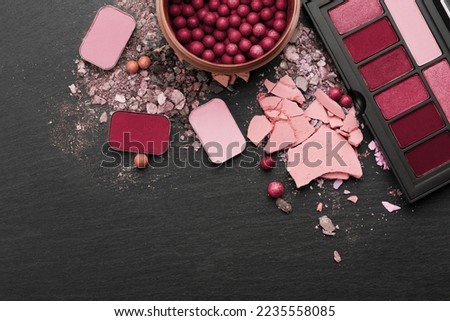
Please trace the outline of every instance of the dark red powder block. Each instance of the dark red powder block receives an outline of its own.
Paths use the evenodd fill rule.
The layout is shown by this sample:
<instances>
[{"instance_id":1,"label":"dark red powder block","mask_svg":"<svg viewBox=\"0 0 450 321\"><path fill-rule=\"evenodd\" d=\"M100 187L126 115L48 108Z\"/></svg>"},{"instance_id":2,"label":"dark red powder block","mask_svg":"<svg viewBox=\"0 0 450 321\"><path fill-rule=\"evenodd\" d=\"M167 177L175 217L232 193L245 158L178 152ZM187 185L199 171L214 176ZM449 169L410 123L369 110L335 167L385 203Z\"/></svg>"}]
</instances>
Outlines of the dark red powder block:
<instances>
[{"instance_id":1,"label":"dark red powder block","mask_svg":"<svg viewBox=\"0 0 450 321\"><path fill-rule=\"evenodd\" d=\"M417 177L419 177L449 162L450 162L450 132L446 131L416 147L405 154L408 161L413 171Z\"/></svg>"},{"instance_id":2,"label":"dark red powder block","mask_svg":"<svg viewBox=\"0 0 450 321\"><path fill-rule=\"evenodd\" d=\"M393 132L401 148L406 147L414 143L443 128L445 125L436 107L433 103L430 103L401 118L390 125Z\"/></svg>"},{"instance_id":3,"label":"dark red powder block","mask_svg":"<svg viewBox=\"0 0 450 321\"><path fill-rule=\"evenodd\" d=\"M375 96L375 99L385 118L388 120L414 107L429 98L429 94L422 81L418 75L414 75Z\"/></svg>"},{"instance_id":4,"label":"dark red powder block","mask_svg":"<svg viewBox=\"0 0 450 321\"><path fill-rule=\"evenodd\" d=\"M108 140L111 148L121 151L142 153L147 154L161 155L167 151L169 146L170 128L170 121L166 116L127 112L116 112L112 115L111 120Z\"/></svg>"},{"instance_id":5,"label":"dark red powder block","mask_svg":"<svg viewBox=\"0 0 450 321\"><path fill-rule=\"evenodd\" d=\"M404 75L413 69L413 66L403 47L399 47L366 64L359 69L368 86L371 91L375 90Z\"/></svg>"},{"instance_id":6,"label":"dark red powder block","mask_svg":"<svg viewBox=\"0 0 450 321\"><path fill-rule=\"evenodd\" d=\"M375 22L361 30L347 37L343 40L353 59L357 63L368 58L386 48L397 42L398 38L389 21L385 17Z\"/></svg>"}]
</instances>

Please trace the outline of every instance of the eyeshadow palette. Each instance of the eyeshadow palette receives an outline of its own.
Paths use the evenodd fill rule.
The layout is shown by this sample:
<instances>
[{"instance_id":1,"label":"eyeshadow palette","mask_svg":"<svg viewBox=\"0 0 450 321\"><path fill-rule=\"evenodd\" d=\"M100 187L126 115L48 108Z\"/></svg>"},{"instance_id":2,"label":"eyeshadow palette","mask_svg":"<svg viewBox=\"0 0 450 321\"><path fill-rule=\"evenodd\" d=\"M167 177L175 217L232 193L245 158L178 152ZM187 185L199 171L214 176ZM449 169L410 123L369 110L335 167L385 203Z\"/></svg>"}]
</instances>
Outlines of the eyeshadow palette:
<instances>
[{"instance_id":1,"label":"eyeshadow palette","mask_svg":"<svg viewBox=\"0 0 450 321\"><path fill-rule=\"evenodd\" d=\"M349 92L352 96L364 119L381 147L402 187L405 196L411 203L449 183L450 179L450 0L308 0L303 3L315 26L337 67Z\"/></svg>"}]
</instances>

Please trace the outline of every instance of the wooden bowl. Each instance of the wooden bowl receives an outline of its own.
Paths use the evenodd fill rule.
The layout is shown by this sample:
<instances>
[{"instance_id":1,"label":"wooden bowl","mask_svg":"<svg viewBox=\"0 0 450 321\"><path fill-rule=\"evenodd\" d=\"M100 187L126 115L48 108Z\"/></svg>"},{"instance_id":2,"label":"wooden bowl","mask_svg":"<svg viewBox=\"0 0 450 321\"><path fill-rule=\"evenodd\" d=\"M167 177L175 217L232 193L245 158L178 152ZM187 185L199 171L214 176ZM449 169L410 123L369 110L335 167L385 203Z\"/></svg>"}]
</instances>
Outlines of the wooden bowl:
<instances>
[{"instance_id":1,"label":"wooden bowl","mask_svg":"<svg viewBox=\"0 0 450 321\"><path fill-rule=\"evenodd\" d=\"M185 60L198 69L216 73L229 75L248 72L259 68L265 65L279 55L292 37L298 22L300 14L301 0L288 0L287 21L287 25L285 30L276 44L274 48L259 58L242 64L235 64L229 65L212 63L202 59L194 55L185 48L177 39L174 31L170 23L168 11L169 0L156 0L157 16L159 25L165 38L180 60Z\"/></svg>"}]
</instances>

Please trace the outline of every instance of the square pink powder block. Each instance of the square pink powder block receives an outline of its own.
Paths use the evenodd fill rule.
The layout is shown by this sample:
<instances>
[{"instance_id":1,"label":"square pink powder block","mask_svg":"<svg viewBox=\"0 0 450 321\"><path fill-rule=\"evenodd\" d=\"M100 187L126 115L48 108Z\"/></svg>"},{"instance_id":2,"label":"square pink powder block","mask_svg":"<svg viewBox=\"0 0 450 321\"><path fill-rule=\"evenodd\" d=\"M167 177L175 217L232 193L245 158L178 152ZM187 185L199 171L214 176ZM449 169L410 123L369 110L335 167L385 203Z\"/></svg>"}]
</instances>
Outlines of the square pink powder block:
<instances>
[{"instance_id":1,"label":"square pink powder block","mask_svg":"<svg viewBox=\"0 0 450 321\"><path fill-rule=\"evenodd\" d=\"M122 53L136 26L136 22L132 16L112 6L106 5L99 9L94 20L82 42L79 51L80 55L84 60L89 62L104 70L109 70L115 67Z\"/></svg>"},{"instance_id":2,"label":"square pink powder block","mask_svg":"<svg viewBox=\"0 0 450 321\"><path fill-rule=\"evenodd\" d=\"M219 99L212 99L212 100L198 107L192 111L189 117L190 122L210 160L214 163L219 164L223 163L244 151L246 145L246 141L227 106L223 100Z\"/></svg>"}]
</instances>

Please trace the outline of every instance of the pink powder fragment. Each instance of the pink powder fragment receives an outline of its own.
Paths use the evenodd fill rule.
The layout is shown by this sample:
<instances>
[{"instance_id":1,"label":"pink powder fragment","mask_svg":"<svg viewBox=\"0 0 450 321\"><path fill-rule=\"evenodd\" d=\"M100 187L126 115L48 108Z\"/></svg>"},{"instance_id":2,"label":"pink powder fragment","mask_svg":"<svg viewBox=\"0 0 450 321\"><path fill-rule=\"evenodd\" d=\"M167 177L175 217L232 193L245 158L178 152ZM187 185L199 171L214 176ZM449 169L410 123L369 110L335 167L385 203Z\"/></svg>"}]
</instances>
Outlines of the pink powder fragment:
<instances>
[{"instance_id":1,"label":"pink powder fragment","mask_svg":"<svg viewBox=\"0 0 450 321\"><path fill-rule=\"evenodd\" d=\"M337 250L335 250L333 254L334 255L334 259L336 263L340 263L342 260L341 256Z\"/></svg>"},{"instance_id":2,"label":"pink powder fragment","mask_svg":"<svg viewBox=\"0 0 450 321\"><path fill-rule=\"evenodd\" d=\"M387 161L384 156L384 155L375 140L373 140L368 144L368 148L373 151L374 151L374 155L377 165L381 167L385 170L389 170L390 169Z\"/></svg>"},{"instance_id":3,"label":"pink powder fragment","mask_svg":"<svg viewBox=\"0 0 450 321\"><path fill-rule=\"evenodd\" d=\"M340 119L344 119L345 115L343 110L341 106L333 100L325 93L321 90L317 89L314 95L321 104L329 111L334 115L340 118Z\"/></svg>"},{"instance_id":4,"label":"pink powder fragment","mask_svg":"<svg viewBox=\"0 0 450 321\"><path fill-rule=\"evenodd\" d=\"M330 116L332 117L328 117L330 126L333 129L341 127L343 125L343 121L339 118L335 116Z\"/></svg>"},{"instance_id":5,"label":"pink powder fragment","mask_svg":"<svg viewBox=\"0 0 450 321\"><path fill-rule=\"evenodd\" d=\"M338 179L343 180L348 180L350 177L350 175L346 173L334 172L330 173L327 173L322 175L322 178L330 180L334 180Z\"/></svg>"},{"instance_id":6,"label":"pink powder fragment","mask_svg":"<svg viewBox=\"0 0 450 321\"><path fill-rule=\"evenodd\" d=\"M267 79L264 81L264 85L268 91L269 92L271 92L274 88L276 85L276 83L271 82L271 81Z\"/></svg>"},{"instance_id":7,"label":"pink powder fragment","mask_svg":"<svg viewBox=\"0 0 450 321\"><path fill-rule=\"evenodd\" d=\"M305 111L304 115L312 119L320 120L321 121L326 124L329 123L329 119L327 113L325 109L319 101L315 100L309 106Z\"/></svg>"},{"instance_id":8,"label":"pink powder fragment","mask_svg":"<svg viewBox=\"0 0 450 321\"><path fill-rule=\"evenodd\" d=\"M247 136L251 142L257 146L259 145L272 130L273 126L269 120L263 115L256 115L258 116L254 116L250 122L248 129Z\"/></svg>"},{"instance_id":9,"label":"pink powder fragment","mask_svg":"<svg viewBox=\"0 0 450 321\"><path fill-rule=\"evenodd\" d=\"M279 80L274 86L271 82L266 80L264 84L271 94L279 97L284 98L298 102L299 104L303 104L306 100L300 91L296 86L294 81L290 77L286 75Z\"/></svg>"},{"instance_id":10,"label":"pink powder fragment","mask_svg":"<svg viewBox=\"0 0 450 321\"><path fill-rule=\"evenodd\" d=\"M283 99L280 105L279 106L281 112L287 117L293 117L300 116L304 114L303 110L299 107L297 103L287 99Z\"/></svg>"},{"instance_id":11,"label":"pink powder fragment","mask_svg":"<svg viewBox=\"0 0 450 321\"><path fill-rule=\"evenodd\" d=\"M281 103L282 99L282 98L277 97L273 96L265 96L259 99L258 100L259 104L263 111L274 110L272 109L277 109L278 105Z\"/></svg>"},{"instance_id":12,"label":"pink powder fragment","mask_svg":"<svg viewBox=\"0 0 450 321\"><path fill-rule=\"evenodd\" d=\"M277 121L274 125L274 127L269 139L264 149L265 152L269 154L288 148L291 145L296 142L296 138L293 130L288 122L284 121Z\"/></svg>"},{"instance_id":13,"label":"pink powder fragment","mask_svg":"<svg viewBox=\"0 0 450 321\"><path fill-rule=\"evenodd\" d=\"M360 145L363 139L363 134L362 132L359 128L351 132L348 138L348 141L352 146L357 147Z\"/></svg>"},{"instance_id":14,"label":"pink powder fragment","mask_svg":"<svg viewBox=\"0 0 450 321\"><path fill-rule=\"evenodd\" d=\"M317 205L316 211L318 212L322 212L323 208L323 203L321 202L320 201Z\"/></svg>"},{"instance_id":15,"label":"pink powder fragment","mask_svg":"<svg viewBox=\"0 0 450 321\"><path fill-rule=\"evenodd\" d=\"M343 180L341 179L336 179L333 184L333 188L336 190L339 189L342 184L343 184Z\"/></svg>"},{"instance_id":16,"label":"pink powder fragment","mask_svg":"<svg viewBox=\"0 0 450 321\"><path fill-rule=\"evenodd\" d=\"M294 130L294 134L296 138L294 145L295 146L302 143L312 135L314 134L316 130L304 116L298 116L290 119L290 124L293 130Z\"/></svg>"},{"instance_id":17,"label":"pink powder fragment","mask_svg":"<svg viewBox=\"0 0 450 321\"><path fill-rule=\"evenodd\" d=\"M347 195L351 193L349 190L344 190L344 194Z\"/></svg>"},{"instance_id":18,"label":"pink powder fragment","mask_svg":"<svg viewBox=\"0 0 450 321\"><path fill-rule=\"evenodd\" d=\"M358 197L355 195L353 195L349 197L348 196L347 200L355 204L358 202Z\"/></svg>"},{"instance_id":19,"label":"pink powder fragment","mask_svg":"<svg viewBox=\"0 0 450 321\"><path fill-rule=\"evenodd\" d=\"M392 212L397 211L401 209L402 208L398 206L385 201L383 201L382 204L386 209L387 210L390 212Z\"/></svg>"},{"instance_id":20,"label":"pink powder fragment","mask_svg":"<svg viewBox=\"0 0 450 321\"><path fill-rule=\"evenodd\" d=\"M270 119L271 121L275 121L279 120L279 119L281 112L278 110L266 110L265 113L266 117Z\"/></svg>"},{"instance_id":21,"label":"pink powder fragment","mask_svg":"<svg viewBox=\"0 0 450 321\"><path fill-rule=\"evenodd\" d=\"M341 130L345 131L345 132L349 133L353 131L359 127L359 125L358 120L357 120L355 115L351 113L348 113L345 118L342 125Z\"/></svg>"},{"instance_id":22,"label":"pink powder fragment","mask_svg":"<svg viewBox=\"0 0 450 321\"><path fill-rule=\"evenodd\" d=\"M337 228L332 221L328 216L324 215L324 216L319 217L319 225L321 226L323 234L331 236L335 236L335 231Z\"/></svg>"}]
</instances>

